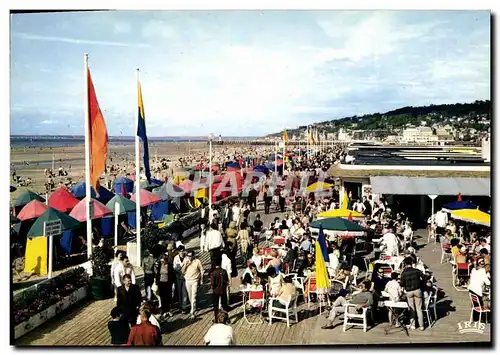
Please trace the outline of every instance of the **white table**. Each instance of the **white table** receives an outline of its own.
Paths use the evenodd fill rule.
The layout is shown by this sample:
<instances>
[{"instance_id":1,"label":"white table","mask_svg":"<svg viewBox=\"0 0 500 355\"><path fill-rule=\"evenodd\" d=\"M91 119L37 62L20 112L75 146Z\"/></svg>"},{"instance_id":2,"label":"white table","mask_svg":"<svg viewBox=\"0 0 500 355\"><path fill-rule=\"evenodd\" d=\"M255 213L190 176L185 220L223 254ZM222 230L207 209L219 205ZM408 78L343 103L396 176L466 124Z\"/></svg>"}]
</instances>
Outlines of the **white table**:
<instances>
[{"instance_id":1,"label":"white table","mask_svg":"<svg viewBox=\"0 0 500 355\"><path fill-rule=\"evenodd\" d=\"M408 303L404 302L384 301L384 306L388 308L390 312L392 312L393 318L392 316L392 321L389 325L385 330L385 334L387 335L389 330L394 327L394 323L399 321L399 326L395 328L400 328L404 330L407 336L409 336L408 329L404 323L403 315L405 310L409 309ZM386 292L384 290L381 294L385 297Z\"/></svg>"}]
</instances>

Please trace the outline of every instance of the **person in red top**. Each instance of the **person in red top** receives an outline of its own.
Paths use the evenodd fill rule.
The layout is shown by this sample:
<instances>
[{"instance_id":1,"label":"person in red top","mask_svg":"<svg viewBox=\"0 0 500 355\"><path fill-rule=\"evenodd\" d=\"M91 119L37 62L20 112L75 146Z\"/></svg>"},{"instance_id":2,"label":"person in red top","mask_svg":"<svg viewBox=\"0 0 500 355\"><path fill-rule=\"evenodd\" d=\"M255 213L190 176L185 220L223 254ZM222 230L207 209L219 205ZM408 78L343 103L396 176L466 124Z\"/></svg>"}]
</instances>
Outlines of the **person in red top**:
<instances>
[{"instance_id":1,"label":"person in red top","mask_svg":"<svg viewBox=\"0 0 500 355\"><path fill-rule=\"evenodd\" d=\"M159 328L149 322L151 314L147 309L140 311L141 323L133 326L130 332L127 344L129 346L161 346L162 344L161 332Z\"/></svg>"}]
</instances>

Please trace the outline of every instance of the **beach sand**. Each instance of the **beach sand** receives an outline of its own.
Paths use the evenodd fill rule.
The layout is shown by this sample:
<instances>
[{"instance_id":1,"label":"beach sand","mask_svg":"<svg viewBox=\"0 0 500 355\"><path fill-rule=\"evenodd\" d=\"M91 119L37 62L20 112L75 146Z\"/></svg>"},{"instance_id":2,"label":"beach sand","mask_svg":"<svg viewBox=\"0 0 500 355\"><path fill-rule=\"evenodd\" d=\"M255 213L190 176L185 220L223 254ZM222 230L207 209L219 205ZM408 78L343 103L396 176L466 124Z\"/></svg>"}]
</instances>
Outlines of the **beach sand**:
<instances>
[{"instance_id":1,"label":"beach sand","mask_svg":"<svg viewBox=\"0 0 500 355\"><path fill-rule=\"evenodd\" d=\"M10 183L18 189L11 193L11 202L15 201L20 194L28 189L45 196L45 185L47 178L44 173L44 169L51 169L54 154L54 164L56 176L59 166L68 172L68 176L61 177L55 176L54 181L56 185L69 179L76 183L84 180L85 165L84 146L61 147L19 147L11 148L10 165ZM160 179L164 179L171 169L175 172L179 167L179 157L190 157L197 162L204 157L208 156L208 146L206 142L181 143L170 142L158 143L149 143L150 161L152 175ZM135 174L135 149L134 144L121 144L117 145L109 144L107 164L108 169L113 165L118 165L124 173L119 172L117 176L124 176L127 170L130 174ZM15 169L16 174L24 179L29 177L33 180L29 187L20 187L13 181L12 174ZM159 163L163 158L169 160L167 170L160 169ZM108 173L106 177L112 181L112 176ZM142 144L141 146L141 167L142 165Z\"/></svg>"}]
</instances>

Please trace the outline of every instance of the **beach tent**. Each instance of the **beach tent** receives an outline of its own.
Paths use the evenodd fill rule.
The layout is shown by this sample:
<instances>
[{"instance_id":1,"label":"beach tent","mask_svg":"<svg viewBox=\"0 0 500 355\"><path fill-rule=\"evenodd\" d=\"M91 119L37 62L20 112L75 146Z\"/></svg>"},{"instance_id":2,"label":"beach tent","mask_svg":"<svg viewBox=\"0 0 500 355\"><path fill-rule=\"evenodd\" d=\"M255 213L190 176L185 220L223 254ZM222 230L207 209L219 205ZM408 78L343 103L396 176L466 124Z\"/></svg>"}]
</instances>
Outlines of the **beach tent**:
<instances>
[{"instance_id":1,"label":"beach tent","mask_svg":"<svg viewBox=\"0 0 500 355\"><path fill-rule=\"evenodd\" d=\"M180 202L185 193L183 189L176 185L171 183L167 183L152 191L163 201L171 201L171 203L176 204L180 209Z\"/></svg>"},{"instance_id":2,"label":"beach tent","mask_svg":"<svg viewBox=\"0 0 500 355\"><path fill-rule=\"evenodd\" d=\"M318 218L347 218L350 216L354 219L358 218L359 219L366 217L361 213L359 213L359 212L341 208L342 209L336 209L323 212L322 212L318 214Z\"/></svg>"},{"instance_id":3,"label":"beach tent","mask_svg":"<svg viewBox=\"0 0 500 355\"><path fill-rule=\"evenodd\" d=\"M266 174L270 171L269 170L266 166L262 165L258 165L253 168L254 171L258 171L263 173Z\"/></svg>"},{"instance_id":4,"label":"beach tent","mask_svg":"<svg viewBox=\"0 0 500 355\"><path fill-rule=\"evenodd\" d=\"M116 194L106 205L106 207L113 211L113 215L114 214L115 204L117 201L119 205L119 215L127 214L128 212L132 212L136 210L136 204L128 199L118 194Z\"/></svg>"},{"instance_id":5,"label":"beach tent","mask_svg":"<svg viewBox=\"0 0 500 355\"><path fill-rule=\"evenodd\" d=\"M91 203L93 207L92 219L99 219L105 216L109 215L113 213L113 211L100 202L94 199L91 199ZM84 223L87 219L86 206L87 197L78 203L73 209L70 214L70 216L77 220Z\"/></svg>"},{"instance_id":6,"label":"beach tent","mask_svg":"<svg viewBox=\"0 0 500 355\"><path fill-rule=\"evenodd\" d=\"M188 179L183 179L178 185L180 188L184 190L186 194L191 194L193 183L194 182Z\"/></svg>"},{"instance_id":7,"label":"beach tent","mask_svg":"<svg viewBox=\"0 0 500 355\"><path fill-rule=\"evenodd\" d=\"M17 215L22 208L26 205L33 200L37 200L41 202L45 202L45 199L39 195L29 190L24 192L18 197L14 203L14 215Z\"/></svg>"},{"instance_id":8,"label":"beach tent","mask_svg":"<svg viewBox=\"0 0 500 355\"><path fill-rule=\"evenodd\" d=\"M59 220L61 220L62 229L63 231L70 230L74 230L80 226L80 222L72 217L65 214L53 208L48 208L34 223L28 232L28 237L34 237L43 236L44 230L44 222L49 222Z\"/></svg>"},{"instance_id":9,"label":"beach tent","mask_svg":"<svg viewBox=\"0 0 500 355\"><path fill-rule=\"evenodd\" d=\"M170 210L170 202L168 201L160 201L150 206L151 210L151 218L155 221L159 221L164 219L164 216L168 215Z\"/></svg>"},{"instance_id":10,"label":"beach tent","mask_svg":"<svg viewBox=\"0 0 500 355\"><path fill-rule=\"evenodd\" d=\"M99 197L96 197L96 193L94 188L92 186L91 189L91 197L96 199L101 202L105 203L111 199L114 195L115 194L111 192L105 188L101 186L100 185L98 190L99 194ZM86 186L85 182L80 182L72 187L70 191L75 197L79 199L83 199L86 195Z\"/></svg>"},{"instance_id":11,"label":"beach tent","mask_svg":"<svg viewBox=\"0 0 500 355\"><path fill-rule=\"evenodd\" d=\"M33 200L26 205L25 205L19 213L17 217L20 221L23 221L35 218L37 218L43 214L49 207L44 203L41 202L37 200Z\"/></svg>"},{"instance_id":12,"label":"beach tent","mask_svg":"<svg viewBox=\"0 0 500 355\"><path fill-rule=\"evenodd\" d=\"M460 210L456 210L451 212L451 218L482 225L486 226L490 226L490 216L489 214L478 209L464 209Z\"/></svg>"},{"instance_id":13,"label":"beach tent","mask_svg":"<svg viewBox=\"0 0 500 355\"><path fill-rule=\"evenodd\" d=\"M80 201L76 198L68 191L66 187L62 186L57 188L55 192L49 197L48 201L48 205L53 208L61 212L66 213L71 211Z\"/></svg>"},{"instance_id":14,"label":"beach tent","mask_svg":"<svg viewBox=\"0 0 500 355\"><path fill-rule=\"evenodd\" d=\"M122 193L122 186L124 186L127 193L132 193L134 189L134 181L128 178L124 177L119 177L114 180L113 187L115 193L120 194Z\"/></svg>"},{"instance_id":15,"label":"beach tent","mask_svg":"<svg viewBox=\"0 0 500 355\"><path fill-rule=\"evenodd\" d=\"M47 274L48 244L47 238L44 236L40 236L32 238L28 238L26 245L24 267L24 272L29 273L33 273L41 276Z\"/></svg>"},{"instance_id":16,"label":"beach tent","mask_svg":"<svg viewBox=\"0 0 500 355\"><path fill-rule=\"evenodd\" d=\"M140 189L140 199L141 207L146 207L152 205L161 201L161 199L156 195L144 189ZM131 201L135 202L136 200L136 193L134 193L131 198Z\"/></svg>"},{"instance_id":17,"label":"beach tent","mask_svg":"<svg viewBox=\"0 0 500 355\"><path fill-rule=\"evenodd\" d=\"M454 202L443 204L442 207L446 212L450 212L455 210L468 209L477 209L478 206L469 201L454 201Z\"/></svg>"}]
</instances>

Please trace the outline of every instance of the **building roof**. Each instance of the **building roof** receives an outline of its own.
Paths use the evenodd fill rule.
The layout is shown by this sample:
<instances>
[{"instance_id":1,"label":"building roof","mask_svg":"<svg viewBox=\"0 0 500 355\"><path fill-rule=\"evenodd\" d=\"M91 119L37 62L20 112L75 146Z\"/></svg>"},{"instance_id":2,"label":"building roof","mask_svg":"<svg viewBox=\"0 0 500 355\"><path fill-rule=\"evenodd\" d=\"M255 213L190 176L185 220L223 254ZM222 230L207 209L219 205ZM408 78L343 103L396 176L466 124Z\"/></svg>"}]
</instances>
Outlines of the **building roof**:
<instances>
[{"instance_id":1,"label":"building roof","mask_svg":"<svg viewBox=\"0 0 500 355\"><path fill-rule=\"evenodd\" d=\"M465 177L488 178L490 177L490 171L455 171L433 170L426 171L414 170L351 170L343 169L337 166L333 166L329 171L330 176L345 178L351 177L360 178L368 178L371 176L395 176L418 177Z\"/></svg>"},{"instance_id":2,"label":"building roof","mask_svg":"<svg viewBox=\"0 0 500 355\"><path fill-rule=\"evenodd\" d=\"M369 178L372 186L372 192L380 194L407 195L456 195L460 193L467 196L491 196L490 178L452 178L448 177L444 178L415 177L399 176L374 176Z\"/></svg>"}]
</instances>

